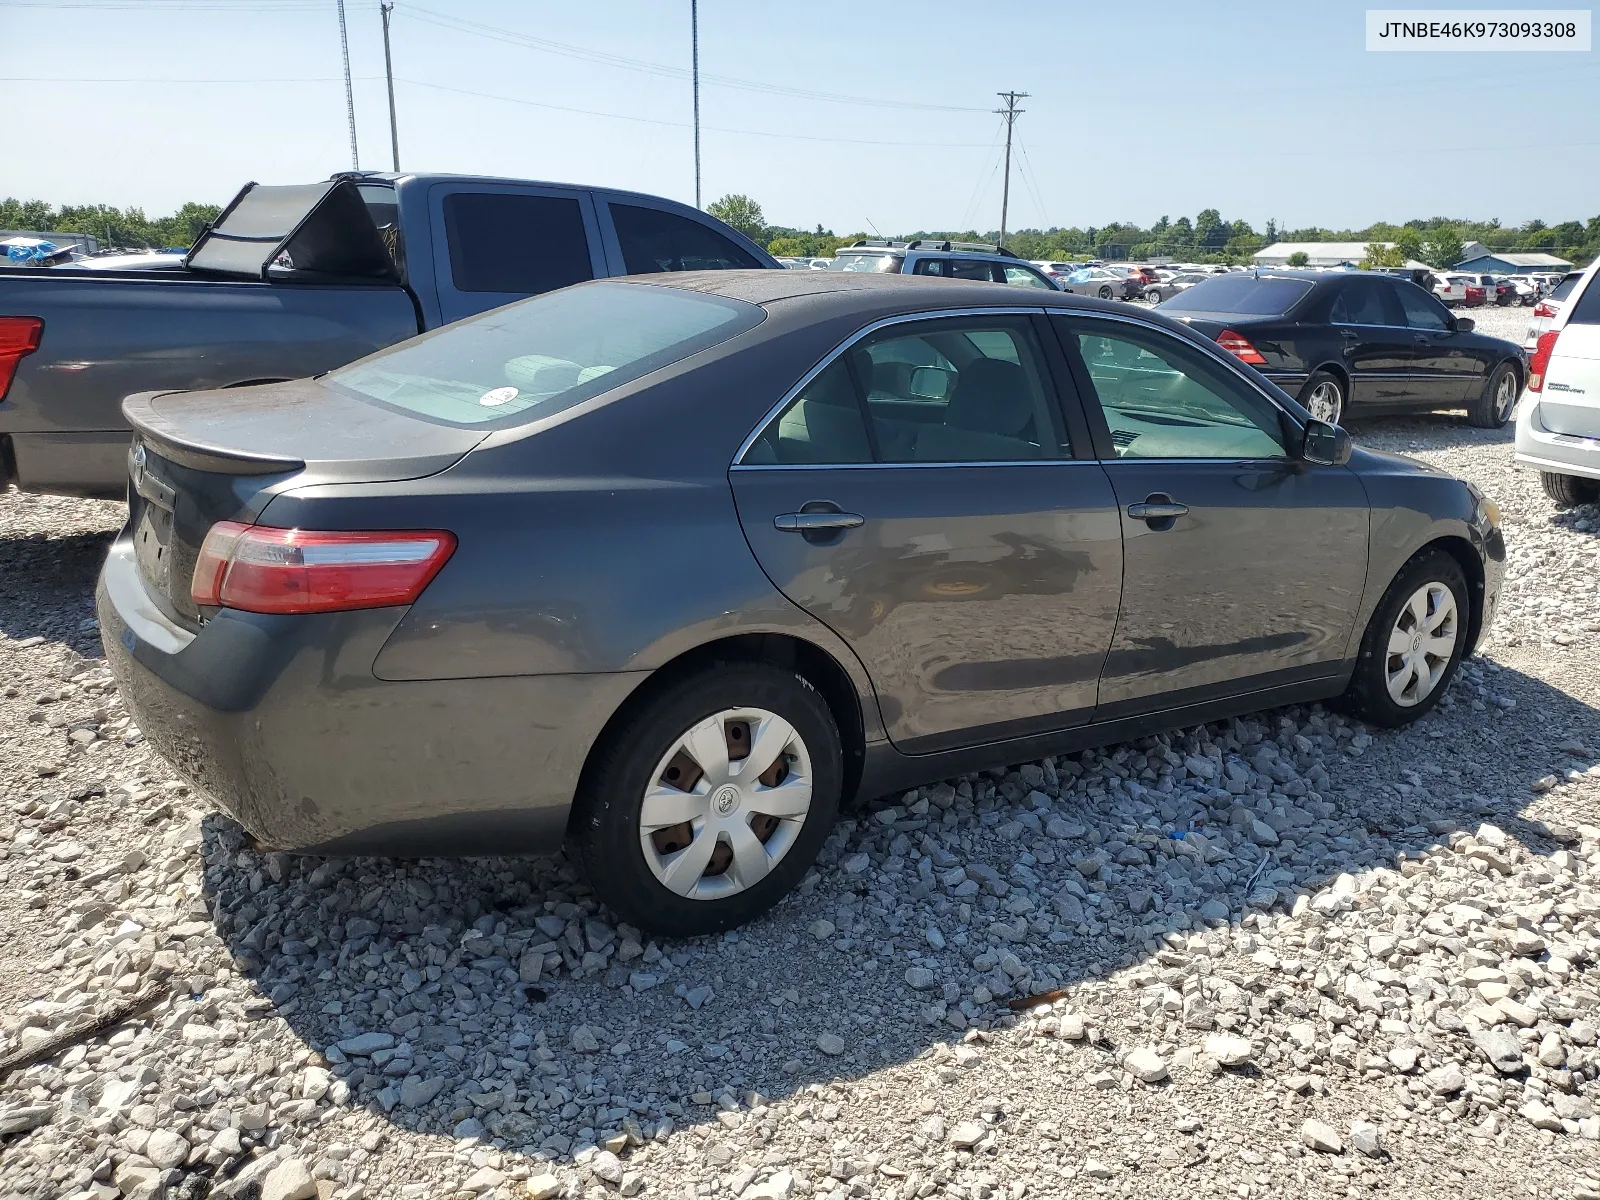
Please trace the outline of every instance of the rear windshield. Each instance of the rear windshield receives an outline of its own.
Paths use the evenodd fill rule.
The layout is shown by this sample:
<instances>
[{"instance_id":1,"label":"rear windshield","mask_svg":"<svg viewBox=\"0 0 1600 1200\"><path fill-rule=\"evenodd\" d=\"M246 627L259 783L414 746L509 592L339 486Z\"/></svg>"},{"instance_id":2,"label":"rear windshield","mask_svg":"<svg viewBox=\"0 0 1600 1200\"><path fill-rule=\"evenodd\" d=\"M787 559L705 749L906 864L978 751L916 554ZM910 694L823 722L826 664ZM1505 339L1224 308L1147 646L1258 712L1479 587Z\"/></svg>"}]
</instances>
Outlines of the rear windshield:
<instances>
[{"instance_id":1,"label":"rear windshield","mask_svg":"<svg viewBox=\"0 0 1600 1200\"><path fill-rule=\"evenodd\" d=\"M827 266L827 270L848 272L898 273L905 259L899 255L868 253L852 253L840 252Z\"/></svg>"},{"instance_id":2,"label":"rear windshield","mask_svg":"<svg viewBox=\"0 0 1600 1200\"><path fill-rule=\"evenodd\" d=\"M1550 294L1550 300L1565 300L1572 292L1582 277L1581 273L1569 275L1561 281Z\"/></svg>"},{"instance_id":3,"label":"rear windshield","mask_svg":"<svg viewBox=\"0 0 1600 1200\"><path fill-rule=\"evenodd\" d=\"M349 394L417 416L455 426L512 425L545 418L731 338L759 324L765 314L758 306L665 286L596 282L560 290L502 307L399 344L327 375L324 381Z\"/></svg>"},{"instance_id":4,"label":"rear windshield","mask_svg":"<svg viewBox=\"0 0 1600 1200\"><path fill-rule=\"evenodd\" d=\"M1249 275L1231 274L1226 276L1213 276L1180 293L1164 303L1163 310L1183 310L1251 315L1275 315L1284 313L1313 289L1312 284L1306 280L1281 278L1258 278Z\"/></svg>"},{"instance_id":5,"label":"rear windshield","mask_svg":"<svg viewBox=\"0 0 1600 1200\"><path fill-rule=\"evenodd\" d=\"M1578 298L1567 318L1567 324L1600 325L1600 289L1592 278Z\"/></svg>"}]
</instances>

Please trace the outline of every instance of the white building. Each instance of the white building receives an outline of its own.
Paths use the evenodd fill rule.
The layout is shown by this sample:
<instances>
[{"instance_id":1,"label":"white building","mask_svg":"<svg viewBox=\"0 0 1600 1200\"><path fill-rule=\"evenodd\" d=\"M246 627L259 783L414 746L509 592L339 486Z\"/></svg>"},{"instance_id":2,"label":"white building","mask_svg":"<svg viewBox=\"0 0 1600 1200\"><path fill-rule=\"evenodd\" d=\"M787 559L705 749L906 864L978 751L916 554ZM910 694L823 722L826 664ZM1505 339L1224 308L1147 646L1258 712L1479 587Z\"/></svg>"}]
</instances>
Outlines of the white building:
<instances>
[{"instance_id":1,"label":"white building","mask_svg":"<svg viewBox=\"0 0 1600 1200\"><path fill-rule=\"evenodd\" d=\"M1359 263L1366 255L1367 242L1278 242L1255 253L1252 257L1256 266L1271 267L1286 266L1290 257L1296 254L1306 254L1308 266L1319 267L1335 266L1345 263ZM1376 245L1388 248L1394 246L1393 242L1380 242Z\"/></svg>"}]
</instances>

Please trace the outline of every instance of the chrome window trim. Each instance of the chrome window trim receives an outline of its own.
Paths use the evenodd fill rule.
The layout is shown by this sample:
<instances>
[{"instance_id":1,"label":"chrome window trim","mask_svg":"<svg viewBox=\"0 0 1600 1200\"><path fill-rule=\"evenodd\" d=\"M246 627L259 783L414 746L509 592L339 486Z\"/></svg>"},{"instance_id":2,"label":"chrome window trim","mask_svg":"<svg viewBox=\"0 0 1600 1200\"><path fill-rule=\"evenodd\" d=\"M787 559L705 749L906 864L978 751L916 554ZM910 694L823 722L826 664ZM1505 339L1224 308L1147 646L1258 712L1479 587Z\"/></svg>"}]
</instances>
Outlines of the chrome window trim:
<instances>
[{"instance_id":1,"label":"chrome window trim","mask_svg":"<svg viewBox=\"0 0 1600 1200\"><path fill-rule=\"evenodd\" d=\"M808 471L928 469L951 469L1015 467L1103 466L1102 460L1061 458L1057 459L1038 459L931 462L842 463L752 464L734 463L729 471L755 472L760 471Z\"/></svg>"},{"instance_id":2,"label":"chrome window trim","mask_svg":"<svg viewBox=\"0 0 1600 1200\"><path fill-rule=\"evenodd\" d=\"M742 462L745 455L770 422L778 416L810 382L856 343L878 330L900 324L935 319L987 316L1043 315L1049 312L1047 307L1018 305L923 311L881 318L855 332L831 350L767 411L739 446L730 465L730 469L748 466L764 469L780 469L800 467L872 466L910 465L947 466L976 465L971 463L911 464L746 464ZM1040 461L1055 463L1073 460L1065 458L1043 460L1020 460L1025 462Z\"/></svg>"}]
</instances>

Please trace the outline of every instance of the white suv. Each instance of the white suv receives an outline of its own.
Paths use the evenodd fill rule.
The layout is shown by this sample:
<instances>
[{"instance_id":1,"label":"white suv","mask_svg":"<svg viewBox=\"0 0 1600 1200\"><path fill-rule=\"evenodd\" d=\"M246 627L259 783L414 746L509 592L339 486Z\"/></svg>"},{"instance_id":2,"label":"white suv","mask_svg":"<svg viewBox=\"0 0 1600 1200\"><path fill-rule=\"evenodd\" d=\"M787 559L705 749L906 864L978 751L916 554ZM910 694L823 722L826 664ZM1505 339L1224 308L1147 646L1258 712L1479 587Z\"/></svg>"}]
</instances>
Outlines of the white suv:
<instances>
[{"instance_id":1,"label":"white suv","mask_svg":"<svg viewBox=\"0 0 1600 1200\"><path fill-rule=\"evenodd\" d=\"M1539 335L1530 362L1528 381L1516 416L1515 459L1520 464L1538 469L1545 492L1561 506L1600 502L1600 286L1596 282L1600 259L1589 266L1567 297L1550 328Z\"/></svg>"}]
</instances>

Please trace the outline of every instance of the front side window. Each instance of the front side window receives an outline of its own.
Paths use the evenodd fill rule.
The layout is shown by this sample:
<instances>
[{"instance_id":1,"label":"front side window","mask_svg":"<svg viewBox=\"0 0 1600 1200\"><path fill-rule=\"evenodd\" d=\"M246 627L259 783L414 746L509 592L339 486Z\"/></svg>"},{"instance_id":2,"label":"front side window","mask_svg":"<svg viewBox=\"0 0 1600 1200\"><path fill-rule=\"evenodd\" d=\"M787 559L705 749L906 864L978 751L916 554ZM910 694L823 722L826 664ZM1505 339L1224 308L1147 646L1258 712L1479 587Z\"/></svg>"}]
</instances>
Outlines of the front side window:
<instances>
[{"instance_id":1,"label":"front side window","mask_svg":"<svg viewBox=\"0 0 1600 1200\"><path fill-rule=\"evenodd\" d=\"M594 278L580 204L576 198L509 193L459 192L445 196L442 204L452 283L459 292L536 295Z\"/></svg>"},{"instance_id":2,"label":"front side window","mask_svg":"<svg viewBox=\"0 0 1600 1200\"><path fill-rule=\"evenodd\" d=\"M1072 326L1078 348L1107 423L1117 458L1269 459L1286 457L1277 408L1201 350L1158 331L1123 324L1081 322Z\"/></svg>"},{"instance_id":3,"label":"front side window","mask_svg":"<svg viewBox=\"0 0 1600 1200\"><path fill-rule=\"evenodd\" d=\"M603 282L551 293L492 310L385 349L325 376L325 382L346 393L414 416L456 426L514 425L547 417L725 341L759 324L765 314L758 306L669 287Z\"/></svg>"},{"instance_id":4,"label":"front side window","mask_svg":"<svg viewBox=\"0 0 1600 1200\"><path fill-rule=\"evenodd\" d=\"M748 465L818 463L983 463L1049 460L1064 457L1068 449L1055 408L1047 367L1028 318L999 315L988 318L961 318L893 324L852 345L811 381L756 437L741 462Z\"/></svg>"},{"instance_id":5,"label":"front side window","mask_svg":"<svg viewBox=\"0 0 1600 1200\"><path fill-rule=\"evenodd\" d=\"M721 234L693 219L662 210L612 202L609 207L628 274L684 271L758 268L763 265L752 255Z\"/></svg>"},{"instance_id":6,"label":"front side window","mask_svg":"<svg viewBox=\"0 0 1600 1200\"><path fill-rule=\"evenodd\" d=\"M1406 323L1410 328L1434 331L1448 330L1450 320L1448 312L1437 300L1428 295L1415 285L1405 281L1397 281L1394 285L1404 312Z\"/></svg>"},{"instance_id":7,"label":"front side window","mask_svg":"<svg viewBox=\"0 0 1600 1200\"><path fill-rule=\"evenodd\" d=\"M1007 284L1051 290L1057 290L1050 283L1034 270L1021 266L1005 265L1003 268L1004 280Z\"/></svg>"}]
</instances>

